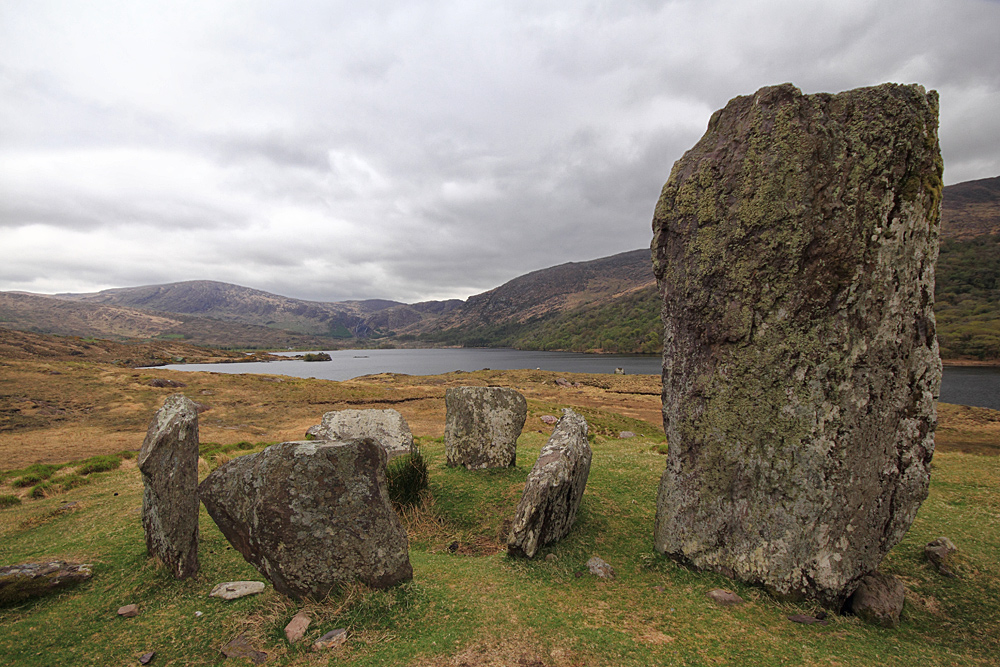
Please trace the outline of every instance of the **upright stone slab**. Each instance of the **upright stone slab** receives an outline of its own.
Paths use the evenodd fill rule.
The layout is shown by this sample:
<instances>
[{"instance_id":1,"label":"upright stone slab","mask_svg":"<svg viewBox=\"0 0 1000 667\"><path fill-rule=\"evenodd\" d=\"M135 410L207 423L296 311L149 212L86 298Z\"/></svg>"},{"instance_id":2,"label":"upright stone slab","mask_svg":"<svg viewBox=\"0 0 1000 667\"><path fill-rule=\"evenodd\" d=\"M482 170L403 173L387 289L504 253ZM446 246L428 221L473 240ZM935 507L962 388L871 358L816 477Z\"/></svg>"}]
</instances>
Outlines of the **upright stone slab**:
<instances>
[{"instance_id":1,"label":"upright stone slab","mask_svg":"<svg viewBox=\"0 0 1000 667\"><path fill-rule=\"evenodd\" d=\"M706 135L675 164L655 210L652 252L664 308L663 419L669 443L668 465L660 483L655 529L655 548L683 562L765 586L780 596L811 598L836 610L906 532L927 492L941 370L933 310L942 167L937 135L938 97L917 85L884 85L841 93L806 95L788 83L735 99L711 117Z\"/></svg>"},{"instance_id":2,"label":"upright stone slab","mask_svg":"<svg viewBox=\"0 0 1000 667\"><path fill-rule=\"evenodd\" d=\"M564 409L563 414L530 473L516 511L508 541L508 552L514 555L532 558L542 546L558 541L568 534L575 520L588 478L592 455L591 448L587 438L588 426L584 418L569 409Z\"/></svg>"},{"instance_id":3,"label":"upright stone slab","mask_svg":"<svg viewBox=\"0 0 1000 667\"><path fill-rule=\"evenodd\" d=\"M138 466L143 478L144 488L142 517L147 549L150 555L157 558L179 578L189 577L197 573L199 566L197 553L199 502L197 493L199 449L198 416L195 403L180 393L169 396L153 418L138 456Z\"/></svg>"},{"instance_id":4,"label":"upright stone slab","mask_svg":"<svg viewBox=\"0 0 1000 667\"><path fill-rule=\"evenodd\" d=\"M350 409L324 413L321 425L311 428L308 432L319 439L332 440L345 440L371 438L377 441L385 450L389 459L413 452L413 438L412 433L405 419L398 411L390 409L373 409L361 410Z\"/></svg>"},{"instance_id":5,"label":"upright stone slab","mask_svg":"<svg viewBox=\"0 0 1000 667\"><path fill-rule=\"evenodd\" d=\"M445 441L447 465L452 466L462 465L468 469L477 469L511 467L516 464L516 442L523 428L527 413L526 399L514 389L499 387L477 387L465 386L447 389L445 398L446 408Z\"/></svg>"},{"instance_id":6,"label":"upright stone slab","mask_svg":"<svg viewBox=\"0 0 1000 667\"><path fill-rule=\"evenodd\" d=\"M373 439L342 441L301 441L280 443L255 454L241 456L220 466L203 481L198 492L208 511L228 541L284 595L321 599L340 585L358 580L374 588L387 588L412 578L406 533L391 506L386 489L386 453Z\"/></svg>"}]
</instances>

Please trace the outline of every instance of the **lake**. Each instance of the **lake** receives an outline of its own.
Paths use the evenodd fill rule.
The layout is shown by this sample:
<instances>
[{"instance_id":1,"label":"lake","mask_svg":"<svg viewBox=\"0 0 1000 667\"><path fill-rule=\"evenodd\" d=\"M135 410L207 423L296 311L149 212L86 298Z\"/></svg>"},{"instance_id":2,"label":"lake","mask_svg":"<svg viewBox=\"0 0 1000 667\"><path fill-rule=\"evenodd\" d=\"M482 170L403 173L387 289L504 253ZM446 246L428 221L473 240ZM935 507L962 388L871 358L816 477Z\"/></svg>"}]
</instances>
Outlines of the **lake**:
<instances>
[{"instance_id":1,"label":"lake","mask_svg":"<svg viewBox=\"0 0 1000 667\"><path fill-rule=\"evenodd\" d=\"M171 370L274 374L341 381L365 375L389 372L413 375L435 375L459 370L469 372L486 368L496 370L539 369L557 372L613 373L617 367L623 368L626 374L658 374L662 371L659 355L599 355L576 353L527 351L489 348L446 349L341 350L328 352L333 360L328 362L307 362L300 360L221 364L184 364L165 366ZM984 407L1000 410L1000 368L966 367L945 367L940 398L943 402ZM301 353L284 353L288 356Z\"/></svg>"}]
</instances>

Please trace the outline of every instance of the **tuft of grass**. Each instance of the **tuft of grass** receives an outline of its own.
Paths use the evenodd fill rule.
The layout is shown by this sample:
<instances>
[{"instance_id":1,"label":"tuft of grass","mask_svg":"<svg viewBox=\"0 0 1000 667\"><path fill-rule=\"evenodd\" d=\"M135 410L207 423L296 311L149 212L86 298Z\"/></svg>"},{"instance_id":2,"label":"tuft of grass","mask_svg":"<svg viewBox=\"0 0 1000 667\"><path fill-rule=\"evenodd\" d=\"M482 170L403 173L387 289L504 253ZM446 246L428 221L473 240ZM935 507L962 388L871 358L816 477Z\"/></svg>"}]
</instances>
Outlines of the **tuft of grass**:
<instances>
[{"instance_id":1,"label":"tuft of grass","mask_svg":"<svg viewBox=\"0 0 1000 667\"><path fill-rule=\"evenodd\" d=\"M121 459L115 455L101 455L94 456L84 460L78 464L77 474L84 475L101 472L105 472L119 468L121 464Z\"/></svg>"},{"instance_id":2,"label":"tuft of grass","mask_svg":"<svg viewBox=\"0 0 1000 667\"><path fill-rule=\"evenodd\" d=\"M28 493L29 497L36 499L47 498L54 490L52 482L46 481L35 485Z\"/></svg>"},{"instance_id":3,"label":"tuft of grass","mask_svg":"<svg viewBox=\"0 0 1000 667\"><path fill-rule=\"evenodd\" d=\"M428 486L428 471L426 462L417 448L410 454L397 457L388 463L386 471L387 484L390 499L395 505L403 507L415 505L420 502L421 494Z\"/></svg>"},{"instance_id":4,"label":"tuft of grass","mask_svg":"<svg viewBox=\"0 0 1000 667\"><path fill-rule=\"evenodd\" d=\"M50 480L51 483L59 488L62 492L66 492L72 489L89 484L91 480L78 474L69 474L67 475L52 477Z\"/></svg>"},{"instance_id":5,"label":"tuft of grass","mask_svg":"<svg viewBox=\"0 0 1000 667\"><path fill-rule=\"evenodd\" d=\"M21 500L18 496L11 494L0 494L0 509L9 507L21 504Z\"/></svg>"},{"instance_id":6,"label":"tuft of grass","mask_svg":"<svg viewBox=\"0 0 1000 667\"><path fill-rule=\"evenodd\" d=\"M124 460L131 460L137 458L138 454L138 451L132 450L122 450L115 455Z\"/></svg>"}]
</instances>

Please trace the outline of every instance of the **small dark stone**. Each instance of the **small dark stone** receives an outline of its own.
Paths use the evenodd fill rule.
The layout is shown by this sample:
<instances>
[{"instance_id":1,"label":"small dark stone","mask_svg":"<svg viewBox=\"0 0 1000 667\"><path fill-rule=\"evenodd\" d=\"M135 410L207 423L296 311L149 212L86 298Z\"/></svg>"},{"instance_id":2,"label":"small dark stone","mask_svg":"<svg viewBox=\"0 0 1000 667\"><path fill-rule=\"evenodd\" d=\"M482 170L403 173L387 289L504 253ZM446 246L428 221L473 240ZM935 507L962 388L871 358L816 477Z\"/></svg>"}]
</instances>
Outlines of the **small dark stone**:
<instances>
[{"instance_id":1,"label":"small dark stone","mask_svg":"<svg viewBox=\"0 0 1000 667\"><path fill-rule=\"evenodd\" d=\"M460 545L458 541L453 541L448 547L448 551L451 553L456 553Z\"/></svg>"},{"instance_id":2,"label":"small dark stone","mask_svg":"<svg viewBox=\"0 0 1000 667\"><path fill-rule=\"evenodd\" d=\"M848 600L845 608L869 624L890 628L897 627L904 604L905 592L904 584L895 576L875 572L862 578L856 590Z\"/></svg>"},{"instance_id":3,"label":"small dark stone","mask_svg":"<svg viewBox=\"0 0 1000 667\"><path fill-rule=\"evenodd\" d=\"M155 656L155 652L151 651L140 655L139 660L140 664L145 665L150 664Z\"/></svg>"},{"instance_id":4,"label":"small dark stone","mask_svg":"<svg viewBox=\"0 0 1000 667\"><path fill-rule=\"evenodd\" d=\"M957 546L947 537L940 537L926 544L924 550L924 554L926 558L935 568L940 574L949 577L956 577Z\"/></svg>"},{"instance_id":5,"label":"small dark stone","mask_svg":"<svg viewBox=\"0 0 1000 667\"><path fill-rule=\"evenodd\" d=\"M250 660L253 664L263 664L267 658L267 654L253 648L249 641L244 634L240 634L226 645L222 648L221 652L228 658L242 658Z\"/></svg>"}]
</instances>

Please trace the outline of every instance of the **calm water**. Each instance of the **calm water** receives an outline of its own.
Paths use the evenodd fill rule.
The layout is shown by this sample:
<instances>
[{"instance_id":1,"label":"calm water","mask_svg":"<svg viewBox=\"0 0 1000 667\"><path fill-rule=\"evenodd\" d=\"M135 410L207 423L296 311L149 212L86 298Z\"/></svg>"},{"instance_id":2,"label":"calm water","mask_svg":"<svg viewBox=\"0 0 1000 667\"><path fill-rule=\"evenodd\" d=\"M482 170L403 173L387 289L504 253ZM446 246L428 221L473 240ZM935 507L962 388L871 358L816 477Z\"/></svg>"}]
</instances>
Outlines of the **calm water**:
<instances>
[{"instance_id":1,"label":"calm water","mask_svg":"<svg viewBox=\"0 0 1000 667\"><path fill-rule=\"evenodd\" d=\"M627 374L660 374L661 364L658 356L644 355L591 355L574 353L523 351L503 349L463 348L457 349L347 350L328 352L333 360L329 362L306 362L299 360L225 364L186 364L166 366L172 370L276 374L298 377L310 377L341 381L364 375L388 372L416 375L435 375L459 370L472 371L484 369L504 370L537 368L554 372L613 373L616 367L622 367ZM979 368L949 367L944 370L940 400L944 402L1000 409L1000 368Z\"/></svg>"}]
</instances>

